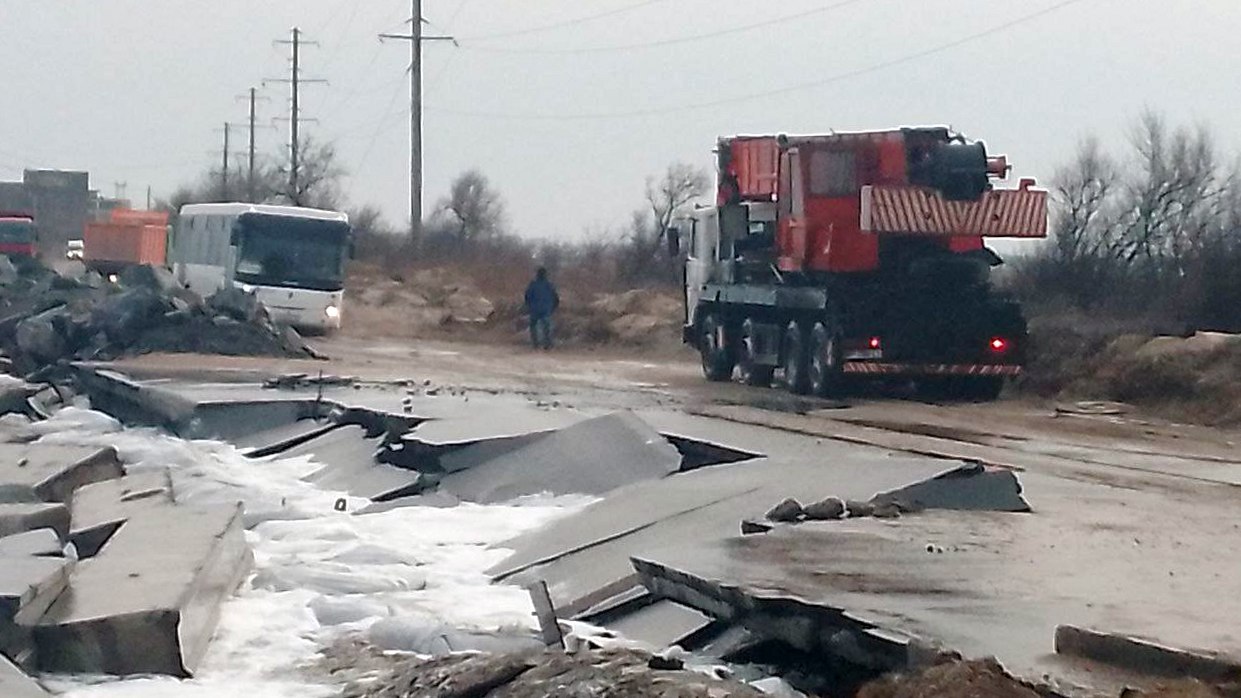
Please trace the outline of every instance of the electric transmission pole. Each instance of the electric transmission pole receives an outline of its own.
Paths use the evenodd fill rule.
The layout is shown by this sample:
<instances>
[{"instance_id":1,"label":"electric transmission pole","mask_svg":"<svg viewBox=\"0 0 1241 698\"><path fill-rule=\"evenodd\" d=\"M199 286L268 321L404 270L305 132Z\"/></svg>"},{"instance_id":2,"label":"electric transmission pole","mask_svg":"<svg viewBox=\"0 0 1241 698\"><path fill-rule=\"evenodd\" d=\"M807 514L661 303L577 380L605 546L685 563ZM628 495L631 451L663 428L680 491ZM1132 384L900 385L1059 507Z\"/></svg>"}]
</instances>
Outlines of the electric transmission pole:
<instances>
[{"instance_id":1,"label":"electric transmission pole","mask_svg":"<svg viewBox=\"0 0 1241 698\"><path fill-rule=\"evenodd\" d=\"M291 31L292 36L291 40L281 40L274 43L291 46L291 74L289 79L267 79L263 83L272 82L287 83L291 85L290 140L290 161L289 182L290 186L289 197L295 205L300 203L299 177L300 169L300 148L301 144L299 130L301 122L313 120L301 117L300 108L300 89L302 85L313 83L326 83L326 80L305 78L301 76L300 52L302 45L317 45L317 42L303 41L301 29L295 26Z\"/></svg>"},{"instance_id":2,"label":"electric transmission pole","mask_svg":"<svg viewBox=\"0 0 1241 698\"><path fill-rule=\"evenodd\" d=\"M248 124L249 132L248 155L248 177L247 181L248 199L250 203L255 203L257 198L256 181L256 140L257 116L256 104L259 99L268 99L264 97L260 97L257 93L257 88L251 87L247 95L239 96L238 99L244 100L248 99L249 105L249 115Z\"/></svg>"},{"instance_id":3,"label":"electric transmission pole","mask_svg":"<svg viewBox=\"0 0 1241 698\"><path fill-rule=\"evenodd\" d=\"M223 128L223 150L222 175L222 191L225 197L228 198L228 187L229 165L230 141L231 123L225 122Z\"/></svg>"},{"instance_id":4,"label":"electric transmission pole","mask_svg":"<svg viewBox=\"0 0 1241 698\"><path fill-rule=\"evenodd\" d=\"M411 229L411 236L416 244L420 241L422 234L423 163L422 148L423 143L422 132L422 53L423 43L429 41L456 41L451 36L427 36L423 34L422 0L412 0L411 18L410 22L411 30L409 35L393 34L381 34L380 39L396 39L410 42L411 57L410 80L410 151L409 210Z\"/></svg>"}]
</instances>

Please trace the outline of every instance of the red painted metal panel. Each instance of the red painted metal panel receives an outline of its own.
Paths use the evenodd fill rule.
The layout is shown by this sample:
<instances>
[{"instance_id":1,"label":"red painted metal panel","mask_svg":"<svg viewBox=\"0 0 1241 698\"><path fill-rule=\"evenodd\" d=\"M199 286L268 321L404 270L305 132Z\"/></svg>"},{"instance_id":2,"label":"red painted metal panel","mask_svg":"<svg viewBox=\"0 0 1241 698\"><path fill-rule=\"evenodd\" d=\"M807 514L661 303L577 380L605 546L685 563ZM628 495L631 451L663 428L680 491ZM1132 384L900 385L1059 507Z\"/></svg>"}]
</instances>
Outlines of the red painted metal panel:
<instances>
[{"instance_id":1,"label":"red painted metal panel","mask_svg":"<svg viewBox=\"0 0 1241 698\"><path fill-rule=\"evenodd\" d=\"M769 201L775 197L777 189L780 149L775 137L761 137L759 138L738 138L730 142L732 160L730 168L736 176L742 199Z\"/></svg>"},{"instance_id":2,"label":"red painted metal panel","mask_svg":"<svg viewBox=\"0 0 1241 698\"><path fill-rule=\"evenodd\" d=\"M1047 236L1047 194L1045 190L1030 188L991 191L975 202L949 202L933 189L910 186L872 186L864 189L862 198L863 206L859 219L864 232L912 235L943 235L985 237L1040 238Z\"/></svg>"}]
</instances>

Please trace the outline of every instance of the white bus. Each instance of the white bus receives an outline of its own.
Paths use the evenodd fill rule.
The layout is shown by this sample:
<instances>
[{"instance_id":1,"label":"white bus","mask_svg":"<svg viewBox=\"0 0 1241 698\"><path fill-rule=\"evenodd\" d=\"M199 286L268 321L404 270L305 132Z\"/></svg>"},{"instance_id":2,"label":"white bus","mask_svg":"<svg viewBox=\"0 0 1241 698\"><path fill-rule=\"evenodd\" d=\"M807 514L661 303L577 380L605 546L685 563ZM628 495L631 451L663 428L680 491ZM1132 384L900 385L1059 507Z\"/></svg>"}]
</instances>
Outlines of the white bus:
<instances>
[{"instance_id":1,"label":"white bus","mask_svg":"<svg viewBox=\"0 0 1241 698\"><path fill-rule=\"evenodd\" d=\"M296 207L234 203L185 205L181 210L168 253L168 263L177 279L204 298L230 285L255 294L268 310L273 320L305 330L326 331L340 328L343 305L345 268L351 245L351 230L346 213Z\"/></svg>"}]
</instances>

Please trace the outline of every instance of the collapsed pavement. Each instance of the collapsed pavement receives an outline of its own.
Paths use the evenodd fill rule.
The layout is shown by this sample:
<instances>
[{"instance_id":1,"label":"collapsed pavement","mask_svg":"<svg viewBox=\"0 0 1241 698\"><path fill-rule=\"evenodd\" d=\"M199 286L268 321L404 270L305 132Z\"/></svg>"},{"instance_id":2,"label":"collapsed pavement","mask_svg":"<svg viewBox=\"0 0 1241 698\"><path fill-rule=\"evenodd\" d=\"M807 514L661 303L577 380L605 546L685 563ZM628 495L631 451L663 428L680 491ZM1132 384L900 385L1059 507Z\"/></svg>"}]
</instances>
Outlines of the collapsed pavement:
<instances>
[{"instance_id":1,"label":"collapsed pavement","mask_svg":"<svg viewBox=\"0 0 1241 698\"><path fill-rule=\"evenodd\" d=\"M561 622L586 620L657 649L678 644L711 661L742 662L759 648L838 671L847 664L868 679L893 671L923 676L925 668L953 658L997 656L1011 688L1034 683L1043 695L1092 695L1151 680L1124 658L1160 656L1170 671L1216 680L1234 675L1227 634L1203 631L1207 606L1233 607L1233 600L1210 600L1206 582L1177 567L1188 597L1157 593L1161 575L1136 575L1145 541L1126 542L1107 531L1083 527L1094 515L1132 504L1134 516L1158 519L1155 497L1006 468L815 440L787 433L665 414L593 414L543 410L461 390L422 391L344 381L286 381L287 389L135 381L95 370L99 398L130 401L130 411L197 437L225 438L261 456L310 454L323 468L307 477L358 487L352 494L387 507L438 506L545 491L591 491L601 499L575 516L505 544L515 554L491 571L497 581L521 585L546 582ZM480 650L505 656L494 639L446 632L417 647L431 655ZM738 528L787 498L824 505L801 507L791 523L768 522L767 534L740 537ZM160 500L158 481L117 488L121 497ZM1219 653L1186 653L1142 637L1180 647L1219 647ZM1096 567L1110 572L1077 580L1073 572ZM1171 557L1159 547L1160 560L1180 562L1201 552ZM458 484L454 476L488 473L495 475ZM1084 517L1071 511L1080 500L1091 504ZM708 451L720 454L718 461L697 462ZM780 661L756 661L784 673ZM1173 632L1171 618L1189 622ZM871 516L849 516L867 505ZM897 518L876 517L886 506ZM1079 540L1063 540L1067 526Z\"/></svg>"},{"instance_id":2,"label":"collapsed pavement","mask_svg":"<svg viewBox=\"0 0 1241 698\"><path fill-rule=\"evenodd\" d=\"M18 697L48 695L22 672L64 672L119 675L142 674L192 675L215 629L220 606L250 569L250 553L243 536L240 506L192 507L178 504L167 472L126 474L116 450L44 444L12 428L6 434L24 443L0 443L0 695Z\"/></svg>"}]
</instances>

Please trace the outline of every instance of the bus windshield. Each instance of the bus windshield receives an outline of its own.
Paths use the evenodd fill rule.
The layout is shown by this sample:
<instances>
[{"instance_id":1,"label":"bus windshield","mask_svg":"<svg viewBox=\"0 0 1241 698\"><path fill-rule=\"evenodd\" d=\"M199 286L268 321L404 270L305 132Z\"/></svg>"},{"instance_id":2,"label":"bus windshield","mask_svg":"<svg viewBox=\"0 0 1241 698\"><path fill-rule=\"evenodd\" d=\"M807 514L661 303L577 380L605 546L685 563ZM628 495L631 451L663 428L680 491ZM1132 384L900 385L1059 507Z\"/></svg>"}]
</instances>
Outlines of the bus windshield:
<instances>
[{"instance_id":1,"label":"bus windshield","mask_svg":"<svg viewBox=\"0 0 1241 698\"><path fill-rule=\"evenodd\" d=\"M235 273L235 280L246 284L299 288L326 291L342 290L350 230L348 224L338 221L328 221L251 213L240 216L237 225L238 256Z\"/></svg>"},{"instance_id":2,"label":"bus windshield","mask_svg":"<svg viewBox=\"0 0 1241 698\"><path fill-rule=\"evenodd\" d=\"M35 241L35 227L30 221L22 219L0 219L0 243L7 244L29 244Z\"/></svg>"}]
</instances>

